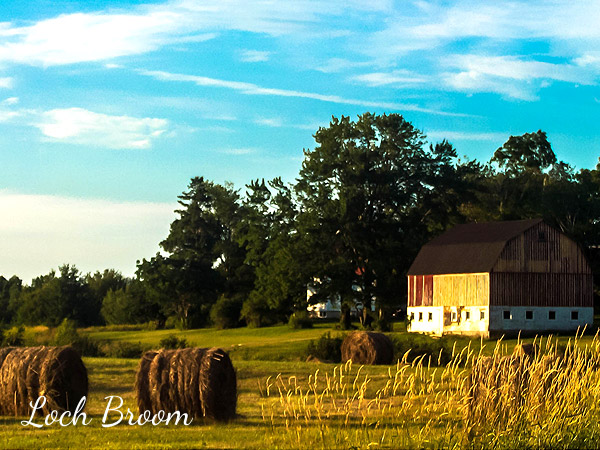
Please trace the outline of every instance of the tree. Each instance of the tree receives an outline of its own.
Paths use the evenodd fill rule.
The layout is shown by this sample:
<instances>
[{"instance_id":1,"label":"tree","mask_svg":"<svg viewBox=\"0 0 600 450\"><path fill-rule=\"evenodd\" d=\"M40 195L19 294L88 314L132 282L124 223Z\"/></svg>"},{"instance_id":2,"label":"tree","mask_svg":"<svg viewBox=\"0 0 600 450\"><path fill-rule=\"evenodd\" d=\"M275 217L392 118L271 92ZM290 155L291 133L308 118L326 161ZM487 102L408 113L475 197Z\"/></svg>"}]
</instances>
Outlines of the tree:
<instances>
[{"instance_id":1,"label":"tree","mask_svg":"<svg viewBox=\"0 0 600 450\"><path fill-rule=\"evenodd\" d=\"M147 300L146 290L141 282L137 280L131 280L125 286L115 289L110 289L103 298L101 313L107 324L127 324L142 323L160 318L160 306Z\"/></svg>"},{"instance_id":2,"label":"tree","mask_svg":"<svg viewBox=\"0 0 600 450\"><path fill-rule=\"evenodd\" d=\"M170 255L166 256L159 254L149 260L144 260L138 264L137 276L149 289L149 293L160 306L163 315L175 315L185 327L206 323L210 309L220 293L237 292L245 289L249 290L252 282L244 265L245 253L237 242L235 231L239 216L239 194L229 185L224 186L207 181L200 177L196 177L191 180L187 191L183 192L178 201L182 208L175 211L179 217L171 224L169 236L159 245Z\"/></svg>"},{"instance_id":3,"label":"tree","mask_svg":"<svg viewBox=\"0 0 600 450\"><path fill-rule=\"evenodd\" d=\"M9 324L13 319L15 303L22 289L22 281L17 276L13 276L8 280L2 276L0 276L0 324Z\"/></svg>"},{"instance_id":4,"label":"tree","mask_svg":"<svg viewBox=\"0 0 600 450\"><path fill-rule=\"evenodd\" d=\"M67 264L59 267L59 277L53 269L49 274L38 277L32 281L32 285L23 289L18 299L17 322L30 325L44 324L50 326L58 326L65 318L74 320L81 326L97 325L100 321L99 308L91 291L76 267Z\"/></svg>"},{"instance_id":5,"label":"tree","mask_svg":"<svg viewBox=\"0 0 600 450\"><path fill-rule=\"evenodd\" d=\"M309 276L318 286L318 294L312 297L315 302L338 296L343 302L352 305L358 299L366 312L374 298L380 307L399 303L398 293L405 291L404 275L419 248L432 234L447 227L460 212L453 204L467 189L460 185L455 176L459 167L455 162L456 152L447 141L426 149L424 135L398 114L377 116L366 113L353 122L347 117L333 118L329 128L320 128L314 136L318 146L312 151L306 151L296 189L300 200L299 233L307 237L307 266L311 272ZM477 172L478 168L472 164L466 172Z\"/></svg>"}]
</instances>

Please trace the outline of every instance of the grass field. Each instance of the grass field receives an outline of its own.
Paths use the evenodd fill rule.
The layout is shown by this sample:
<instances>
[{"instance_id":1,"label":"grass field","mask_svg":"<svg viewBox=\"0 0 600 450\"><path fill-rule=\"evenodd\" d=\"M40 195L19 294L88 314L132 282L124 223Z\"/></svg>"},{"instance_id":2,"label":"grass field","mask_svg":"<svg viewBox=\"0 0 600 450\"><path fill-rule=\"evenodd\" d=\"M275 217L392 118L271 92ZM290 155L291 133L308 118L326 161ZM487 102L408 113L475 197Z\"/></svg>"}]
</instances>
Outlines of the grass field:
<instances>
[{"instance_id":1,"label":"grass field","mask_svg":"<svg viewBox=\"0 0 600 450\"><path fill-rule=\"evenodd\" d=\"M237 448L241 449L282 448L384 448L465 446L458 438L460 432L464 436L457 386L467 372L457 364L444 368L429 368L417 362L410 365L352 368L340 377L341 365L303 363L303 353L309 341L332 329L330 324L318 324L314 329L292 330L286 326L252 329L219 330L207 329L186 331L95 328L81 331L92 338L110 341L140 342L145 347L157 347L159 340L173 333L186 339L190 345L205 347L218 346L230 351L238 375L238 418L229 424L203 423L197 419L189 426L177 425L139 426L119 425L108 429L101 426L107 396L121 396L124 401L123 412L127 407L136 412L133 388L137 359L111 358L83 358L89 374L90 391L86 411L92 419L91 425L62 427L55 425L38 429L21 426L21 418L0 418L0 448L7 448ZM472 351L490 354L494 351L495 341L459 341L457 351L470 342ZM593 345L592 337L585 337L578 342L581 347ZM506 340L502 345L508 353L517 340ZM447 433L457 436L456 440L448 439ZM402 336L403 332L398 330L391 335ZM109 416L108 422L115 421L117 416Z\"/></svg>"}]
</instances>

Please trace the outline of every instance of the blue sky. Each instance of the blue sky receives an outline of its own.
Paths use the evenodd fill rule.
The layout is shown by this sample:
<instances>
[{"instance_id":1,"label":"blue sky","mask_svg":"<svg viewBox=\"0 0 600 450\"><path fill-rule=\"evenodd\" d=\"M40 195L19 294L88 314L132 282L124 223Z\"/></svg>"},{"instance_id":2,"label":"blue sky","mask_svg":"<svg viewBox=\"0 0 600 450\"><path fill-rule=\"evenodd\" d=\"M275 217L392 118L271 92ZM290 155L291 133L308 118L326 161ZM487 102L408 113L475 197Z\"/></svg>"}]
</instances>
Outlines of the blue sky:
<instances>
[{"instance_id":1,"label":"blue sky","mask_svg":"<svg viewBox=\"0 0 600 450\"><path fill-rule=\"evenodd\" d=\"M4 219L0 225L0 275L18 274L27 281L67 261L88 272L112 266L129 275L135 270L135 260L154 255L174 216L175 201L192 176L201 175L218 182L231 181L239 188L254 178L281 176L290 182L296 176L302 160L302 149L314 147L313 133L333 116L400 112L434 142L448 137L460 154L486 162L507 137L541 129L547 132L557 156L578 168L594 168L600 155L600 88L600 2L592 1L478 1L299 0L259 1L224 0L216 1L4 1L0 6L0 208Z\"/></svg>"}]
</instances>

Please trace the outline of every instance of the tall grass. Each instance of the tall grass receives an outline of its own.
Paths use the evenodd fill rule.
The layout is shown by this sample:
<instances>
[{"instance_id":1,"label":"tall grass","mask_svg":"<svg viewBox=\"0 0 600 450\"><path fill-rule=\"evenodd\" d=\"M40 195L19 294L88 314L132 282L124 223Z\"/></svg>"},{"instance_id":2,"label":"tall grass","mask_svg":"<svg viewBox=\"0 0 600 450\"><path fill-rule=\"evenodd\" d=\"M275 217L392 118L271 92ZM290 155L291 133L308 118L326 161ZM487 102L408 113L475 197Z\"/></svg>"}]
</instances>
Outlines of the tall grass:
<instances>
[{"instance_id":1,"label":"tall grass","mask_svg":"<svg viewBox=\"0 0 600 450\"><path fill-rule=\"evenodd\" d=\"M273 431L274 445L298 448L520 448L598 448L600 440L600 340L597 334L588 345L581 345L579 335L567 343L563 353L555 339L536 340L536 353L531 357L506 355L506 346L498 342L491 357L481 357L481 349L476 353L469 347L453 353L450 362L442 367L433 367L431 358L420 357L408 363L408 354L394 366L389 367L387 376L382 382L371 378L365 369L349 362L326 371L318 369L301 383L297 377L269 377L260 384L263 418Z\"/></svg>"}]
</instances>

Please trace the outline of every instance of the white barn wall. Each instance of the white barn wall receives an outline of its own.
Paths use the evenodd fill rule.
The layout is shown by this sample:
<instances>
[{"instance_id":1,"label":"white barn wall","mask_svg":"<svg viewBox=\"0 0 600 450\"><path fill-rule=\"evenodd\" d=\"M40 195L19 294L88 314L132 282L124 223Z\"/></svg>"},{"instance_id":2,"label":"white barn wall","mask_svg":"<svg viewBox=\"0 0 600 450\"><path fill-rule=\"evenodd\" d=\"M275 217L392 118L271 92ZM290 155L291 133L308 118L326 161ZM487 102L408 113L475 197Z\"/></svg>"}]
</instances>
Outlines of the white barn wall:
<instances>
[{"instance_id":1,"label":"white barn wall","mask_svg":"<svg viewBox=\"0 0 600 450\"><path fill-rule=\"evenodd\" d=\"M571 331L575 330L579 327L583 328L586 325L591 326L593 323L593 307L543 307L521 306L492 306L490 309L490 331L494 332L513 331L528 331L532 332L545 331ZM578 320L572 320L570 314L574 311L578 311ZM532 311L534 317L530 320L526 319L526 311ZM550 321L549 317L549 311L555 311L555 319ZM504 311L510 311L511 319L504 319Z\"/></svg>"}]
</instances>

